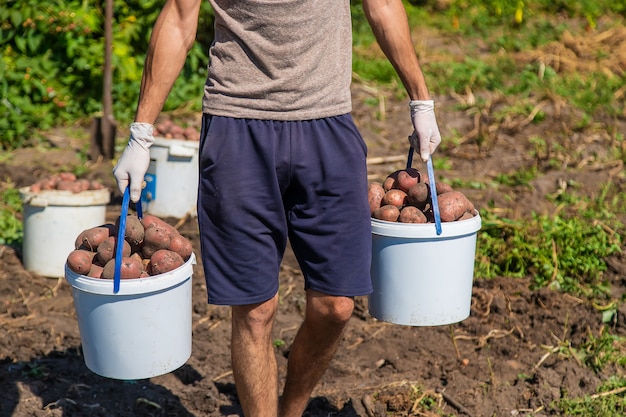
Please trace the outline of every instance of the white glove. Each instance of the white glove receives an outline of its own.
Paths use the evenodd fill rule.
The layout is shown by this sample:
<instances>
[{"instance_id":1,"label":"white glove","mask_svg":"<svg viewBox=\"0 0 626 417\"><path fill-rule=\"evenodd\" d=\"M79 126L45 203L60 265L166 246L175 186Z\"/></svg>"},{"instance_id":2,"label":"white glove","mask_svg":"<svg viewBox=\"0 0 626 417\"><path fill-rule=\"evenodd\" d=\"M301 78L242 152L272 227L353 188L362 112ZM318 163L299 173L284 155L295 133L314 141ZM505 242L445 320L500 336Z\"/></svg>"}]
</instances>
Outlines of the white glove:
<instances>
[{"instance_id":1,"label":"white glove","mask_svg":"<svg viewBox=\"0 0 626 417\"><path fill-rule=\"evenodd\" d=\"M409 102L410 112L414 130L413 134L409 138L409 142L414 149L419 150L421 159L426 162L441 142L441 137L435 115L434 110L434 100L413 100Z\"/></svg>"},{"instance_id":2,"label":"white glove","mask_svg":"<svg viewBox=\"0 0 626 417\"><path fill-rule=\"evenodd\" d=\"M149 148L154 143L153 130L153 125L148 123L139 123L135 122L130 124L130 137L126 148L122 154L113 170L113 174L117 182L118 187L122 195L130 184L130 198L134 203L138 202L141 196L142 186L150 161L150 155Z\"/></svg>"}]
</instances>

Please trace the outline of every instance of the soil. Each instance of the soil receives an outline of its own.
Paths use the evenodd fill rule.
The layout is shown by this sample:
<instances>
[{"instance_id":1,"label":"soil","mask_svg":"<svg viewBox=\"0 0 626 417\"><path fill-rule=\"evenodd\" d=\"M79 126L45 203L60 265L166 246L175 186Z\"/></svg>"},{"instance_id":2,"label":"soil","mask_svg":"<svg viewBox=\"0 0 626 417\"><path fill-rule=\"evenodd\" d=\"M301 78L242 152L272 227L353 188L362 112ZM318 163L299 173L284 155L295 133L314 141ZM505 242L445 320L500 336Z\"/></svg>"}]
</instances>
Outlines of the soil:
<instances>
[{"instance_id":1,"label":"soil","mask_svg":"<svg viewBox=\"0 0 626 417\"><path fill-rule=\"evenodd\" d=\"M470 317L456 324L415 328L378 321L369 315L366 297L356 298L356 308L338 352L315 391L305 416L475 416L560 415L553 401L595 394L599 385L612 375L625 375L623 366L593 370L574 355L572 350L599 336L608 325L612 334L626 336L626 308L623 304L611 324L603 323L600 312L587 301L549 289L531 290L532 277L512 278L503 276L490 280L475 276ZM145 416L208 417L241 415L230 367L230 309L207 304L200 256L193 272L193 351L187 363L171 373L143 380L121 381L98 376L85 367L71 289L64 277L42 277L23 268L20 248L0 245L0 416ZM497 125L492 116L506 98L486 95L491 112L475 115L458 109L459 102L472 97L437 97L439 122L445 140L436 156L447 164L437 175L443 179L491 184L496 176L534 167L538 173L529 185L457 188L468 196L479 210L488 206L505 218L524 218L534 213L554 213L559 208L548 198L565 190L577 196L597 196L603 185L611 181L623 194L626 186L621 162L606 154L612 136L596 126L585 131L573 129L578 116L566 104L555 101L537 103L546 116L540 122L528 123L524 118ZM406 164L407 136L410 131L406 101L393 99L393 93L358 82L354 86L354 117L369 147L370 181L378 181ZM22 148L0 162L0 178L16 187L27 186L50 173L80 165L76 151L85 147L84 141L59 131L48 134L50 146ZM276 339L286 342L276 347L281 383L284 377L289 346L302 319L303 290L301 273L288 249L280 273L281 302L274 330ZM626 255L617 255L608 260L605 278L617 299L626 291ZM85 177L98 178L114 190L110 161L89 162ZM191 240L199 255L197 223L193 218L166 218ZM108 206L107 219L113 221L119 215L121 199L115 190ZM530 138L538 136L549 139L548 149L538 155ZM372 96L387 98L378 108L367 104ZM464 135L456 144L444 143L455 132ZM623 120L610 120L617 131L626 131ZM420 160L413 165L425 171Z\"/></svg>"}]
</instances>

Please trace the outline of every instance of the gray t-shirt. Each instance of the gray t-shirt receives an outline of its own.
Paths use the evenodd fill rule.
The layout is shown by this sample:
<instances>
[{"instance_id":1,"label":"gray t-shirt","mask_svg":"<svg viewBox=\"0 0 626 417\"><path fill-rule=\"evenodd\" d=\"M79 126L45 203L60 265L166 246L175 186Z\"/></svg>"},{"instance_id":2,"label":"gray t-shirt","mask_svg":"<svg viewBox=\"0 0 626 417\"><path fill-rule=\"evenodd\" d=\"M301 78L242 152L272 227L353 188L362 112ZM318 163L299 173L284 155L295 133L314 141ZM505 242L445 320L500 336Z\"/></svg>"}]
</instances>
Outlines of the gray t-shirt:
<instances>
[{"instance_id":1,"label":"gray t-shirt","mask_svg":"<svg viewBox=\"0 0 626 417\"><path fill-rule=\"evenodd\" d=\"M215 14L215 38L209 53L208 77L204 90L203 113L240 118L279 120L309 120L349 113L351 109L350 85L352 70L352 38L349 0L210 0Z\"/></svg>"}]
</instances>

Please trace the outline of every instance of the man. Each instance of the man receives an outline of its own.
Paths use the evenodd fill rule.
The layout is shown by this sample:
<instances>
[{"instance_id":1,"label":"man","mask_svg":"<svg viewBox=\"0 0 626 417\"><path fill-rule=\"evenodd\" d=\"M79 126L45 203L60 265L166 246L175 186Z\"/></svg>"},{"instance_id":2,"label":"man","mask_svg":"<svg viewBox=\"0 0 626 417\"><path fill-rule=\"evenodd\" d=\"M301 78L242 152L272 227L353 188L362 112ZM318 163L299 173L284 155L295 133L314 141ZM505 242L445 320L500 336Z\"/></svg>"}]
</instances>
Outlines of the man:
<instances>
[{"instance_id":1,"label":"man","mask_svg":"<svg viewBox=\"0 0 626 417\"><path fill-rule=\"evenodd\" d=\"M369 270L371 251L371 228L367 196L366 147L351 118L351 21L349 0L210 0L215 14L215 38L209 53L208 77L204 90L199 172L198 217L202 253L209 303L232 306L231 357L238 397L246 417L290 417L303 415L313 390L333 357L354 307L353 297L371 293ZM139 201L143 176L148 168L153 125L195 39L201 0L168 0L155 24L145 64L138 106L127 147L113 171L121 192L130 187L131 201ZM379 43L399 75L409 95L410 118L416 133L410 143L426 161L441 141L431 100L410 36L406 13L401 0L363 0L365 13ZM285 387L279 402L277 368L271 333L278 304L278 270L288 239L305 276L306 304L304 320L291 346Z\"/></svg>"}]
</instances>

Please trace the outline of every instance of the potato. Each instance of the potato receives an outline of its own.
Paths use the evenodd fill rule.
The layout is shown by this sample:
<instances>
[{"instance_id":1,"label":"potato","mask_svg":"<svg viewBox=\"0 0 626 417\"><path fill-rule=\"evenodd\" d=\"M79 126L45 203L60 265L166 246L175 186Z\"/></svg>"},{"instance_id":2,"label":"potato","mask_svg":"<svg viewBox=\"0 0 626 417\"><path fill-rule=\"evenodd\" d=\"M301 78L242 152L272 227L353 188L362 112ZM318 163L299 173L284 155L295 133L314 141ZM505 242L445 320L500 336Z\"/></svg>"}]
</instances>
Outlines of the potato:
<instances>
[{"instance_id":1,"label":"potato","mask_svg":"<svg viewBox=\"0 0 626 417\"><path fill-rule=\"evenodd\" d=\"M180 234L176 234L171 236L170 243L167 249L179 254L185 262L192 256L193 248L191 242L186 238Z\"/></svg>"},{"instance_id":2,"label":"potato","mask_svg":"<svg viewBox=\"0 0 626 417\"><path fill-rule=\"evenodd\" d=\"M379 208L375 210L371 216L377 219L393 222L395 222L398 220L400 213L399 207L392 205L384 205Z\"/></svg>"},{"instance_id":3,"label":"potato","mask_svg":"<svg viewBox=\"0 0 626 417\"><path fill-rule=\"evenodd\" d=\"M173 226L156 216L147 214L140 219L141 223L144 227L144 230L149 228L153 226L160 226L174 232L178 233L178 230Z\"/></svg>"},{"instance_id":4,"label":"potato","mask_svg":"<svg viewBox=\"0 0 626 417\"><path fill-rule=\"evenodd\" d=\"M69 181L76 181L77 179L76 175L74 173L68 172L61 172L53 176L60 180Z\"/></svg>"},{"instance_id":5,"label":"potato","mask_svg":"<svg viewBox=\"0 0 626 417\"><path fill-rule=\"evenodd\" d=\"M124 256L126 257L122 257L120 264L120 279L132 279L139 278L143 270L143 267L140 261L135 258L128 256ZM102 272L102 278L107 279L113 279L115 272L115 259L110 259L105 265Z\"/></svg>"},{"instance_id":6,"label":"potato","mask_svg":"<svg viewBox=\"0 0 626 417\"><path fill-rule=\"evenodd\" d=\"M184 261L182 257L177 253L166 249L157 250L152 256L151 255L148 271L151 275L157 275L171 271L183 265Z\"/></svg>"},{"instance_id":7,"label":"potato","mask_svg":"<svg viewBox=\"0 0 626 417\"><path fill-rule=\"evenodd\" d=\"M135 251L143 241L144 237L145 230L143 225L140 220L136 215L130 215L126 216L125 238L131 246ZM119 229L119 224L121 220L119 216L116 221L116 225Z\"/></svg>"},{"instance_id":8,"label":"potato","mask_svg":"<svg viewBox=\"0 0 626 417\"><path fill-rule=\"evenodd\" d=\"M184 128L181 125L173 124L167 136L165 137L169 137L177 139L182 139L183 137Z\"/></svg>"},{"instance_id":9,"label":"potato","mask_svg":"<svg viewBox=\"0 0 626 417\"><path fill-rule=\"evenodd\" d=\"M475 213L467 211L469 212L465 212L459 219L456 220L459 221L466 220L470 219L474 217L474 214Z\"/></svg>"},{"instance_id":10,"label":"potato","mask_svg":"<svg viewBox=\"0 0 626 417\"><path fill-rule=\"evenodd\" d=\"M198 130L191 126L189 126L183 130L183 135L186 140L195 141L199 141L200 137L200 133Z\"/></svg>"},{"instance_id":11,"label":"potato","mask_svg":"<svg viewBox=\"0 0 626 417\"><path fill-rule=\"evenodd\" d=\"M97 251L97 256L99 261L104 265L116 256L117 238L116 236L110 236L103 242L98 246ZM122 251L122 256L126 257L130 256L131 252L131 248L129 243L124 240Z\"/></svg>"},{"instance_id":12,"label":"potato","mask_svg":"<svg viewBox=\"0 0 626 417\"><path fill-rule=\"evenodd\" d=\"M409 189L407 193L407 204L411 205L423 210L430 201L431 197L430 192L430 187L427 183L421 182L416 184Z\"/></svg>"},{"instance_id":13,"label":"potato","mask_svg":"<svg viewBox=\"0 0 626 417\"><path fill-rule=\"evenodd\" d=\"M86 179L76 179L75 182L76 185L75 186L79 193L80 192L85 191L90 189L90 181Z\"/></svg>"},{"instance_id":14,"label":"potato","mask_svg":"<svg viewBox=\"0 0 626 417\"><path fill-rule=\"evenodd\" d=\"M472 205L463 193L456 191L449 191L438 196L438 200L441 222L450 222L455 221L461 217L466 212L471 211Z\"/></svg>"},{"instance_id":15,"label":"potato","mask_svg":"<svg viewBox=\"0 0 626 417\"><path fill-rule=\"evenodd\" d=\"M55 180L51 178L46 178L48 179L42 179L37 182L41 185L41 189L46 190L51 190L56 189L56 182Z\"/></svg>"},{"instance_id":16,"label":"potato","mask_svg":"<svg viewBox=\"0 0 626 417\"><path fill-rule=\"evenodd\" d=\"M90 271L95 253L87 250L79 249L71 251L67 258L67 263L70 269L74 272L83 275L87 274Z\"/></svg>"},{"instance_id":17,"label":"potato","mask_svg":"<svg viewBox=\"0 0 626 417\"><path fill-rule=\"evenodd\" d=\"M98 180L91 180L90 182L89 189L94 190L100 190L105 188L105 186Z\"/></svg>"},{"instance_id":18,"label":"potato","mask_svg":"<svg viewBox=\"0 0 626 417\"><path fill-rule=\"evenodd\" d=\"M107 224L95 227L85 230L79 234L75 241L75 249L83 249L95 252L100 244L110 236L114 236L117 232L117 228L111 224Z\"/></svg>"},{"instance_id":19,"label":"potato","mask_svg":"<svg viewBox=\"0 0 626 417\"><path fill-rule=\"evenodd\" d=\"M62 190L69 191L73 193L78 193L82 191L81 185L76 182L77 181L64 180L60 180L56 185L56 190Z\"/></svg>"},{"instance_id":20,"label":"potato","mask_svg":"<svg viewBox=\"0 0 626 417\"><path fill-rule=\"evenodd\" d=\"M399 189L392 189L387 191L384 196L381 202L381 205L391 205L395 206L399 209L405 205L407 201L407 194L403 191Z\"/></svg>"},{"instance_id":21,"label":"potato","mask_svg":"<svg viewBox=\"0 0 626 417\"><path fill-rule=\"evenodd\" d=\"M420 177L421 179L420 173L417 169L413 168L407 168L407 169L399 171L397 177L396 183L398 188L406 193L409 189L409 188L415 185L420 182Z\"/></svg>"},{"instance_id":22,"label":"potato","mask_svg":"<svg viewBox=\"0 0 626 417\"><path fill-rule=\"evenodd\" d=\"M144 260L139 252L135 252L131 253L130 257L136 260L141 263L142 267L142 269L145 269Z\"/></svg>"},{"instance_id":23,"label":"potato","mask_svg":"<svg viewBox=\"0 0 626 417\"><path fill-rule=\"evenodd\" d=\"M421 210L416 207L412 206L406 206L400 210L398 221L402 223L427 223L427 218Z\"/></svg>"},{"instance_id":24,"label":"potato","mask_svg":"<svg viewBox=\"0 0 626 417\"><path fill-rule=\"evenodd\" d=\"M100 278L102 277L103 267L99 265L95 264L92 264L87 276L94 278Z\"/></svg>"},{"instance_id":25,"label":"potato","mask_svg":"<svg viewBox=\"0 0 626 417\"><path fill-rule=\"evenodd\" d=\"M397 170L387 176L387 177L383 183L383 188L387 191L391 190L392 189L398 188L397 181L398 175L401 170Z\"/></svg>"},{"instance_id":26,"label":"potato","mask_svg":"<svg viewBox=\"0 0 626 417\"><path fill-rule=\"evenodd\" d=\"M158 123L156 127L157 127L157 133L163 135L168 134L173 124L172 120L167 119L163 121Z\"/></svg>"},{"instance_id":27,"label":"potato","mask_svg":"<svg viewBox=\"0 0 626 417\"><path fill-rule=\"evenodd\" d=\"M368 187L368 199L370 210L370 214L372 214L374 210L380 207L383 198L385 194L385 191L383 187L380 183L371 183Z\"/></svg>"},{"instance_id":28,"label":"potato","mask_svg":"<svg viewBox=\"0 0 626 417\"><path fill-rule=\"evenodd\" d=\"M142 254L144 258L151 258L155 252L161 249L167 249L170 244L172 235L180 234L174 228L170 227L171 228L155 225L145 229L144 238L142 249Z\"/></svg>"},{"instance_id":29,"label":"potato","mask_svg":"<svg viewBox=\"0 0 626 417\"><path fill-rule=\"evenodd\" d=\"M436 186L436 191L437 195L443 194L443 193L447 192L454 191L452 187L448 184L441 182L436 182L435 188Z\"/></svg>"}]
</instances>

